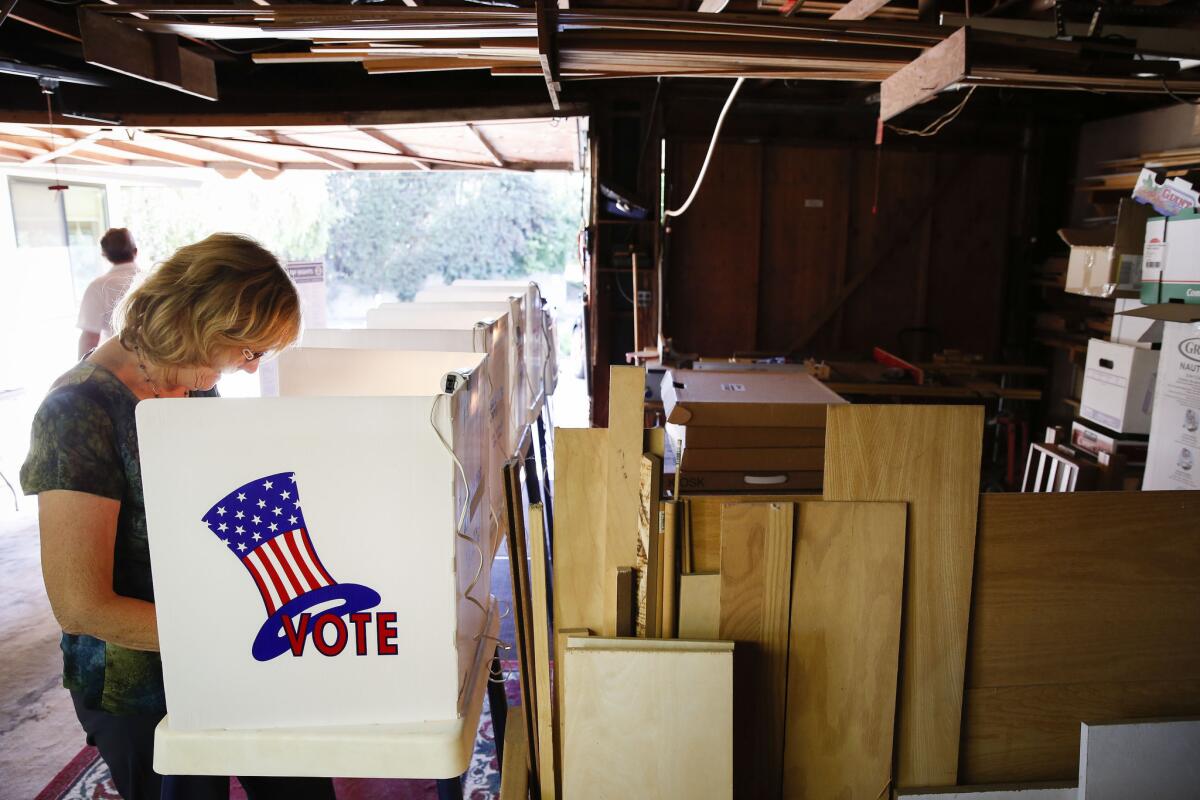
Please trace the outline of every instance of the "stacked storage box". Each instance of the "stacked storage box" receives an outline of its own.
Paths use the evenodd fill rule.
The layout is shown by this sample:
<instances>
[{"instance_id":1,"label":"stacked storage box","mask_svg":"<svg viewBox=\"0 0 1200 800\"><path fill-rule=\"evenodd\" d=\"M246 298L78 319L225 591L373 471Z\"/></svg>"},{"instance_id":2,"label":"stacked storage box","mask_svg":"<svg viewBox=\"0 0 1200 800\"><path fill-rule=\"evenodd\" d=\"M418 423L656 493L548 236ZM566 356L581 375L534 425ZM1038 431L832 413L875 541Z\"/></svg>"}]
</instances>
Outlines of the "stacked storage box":
<instances>
[{"instance_id":1,"label":"stacked storage box","mask_svg":"<svg viewBox=\"0 0 1200 800\"><path fill-rule=\"evenodd\" d=\"M821 491L824 466L825 419L828 405L847 402L814 378L802 373L730 372L671 370L663 377L662 394L670 437L677 453L680 491L690 492L721 491L755 492Z\"/></svg>"}]
</instances>

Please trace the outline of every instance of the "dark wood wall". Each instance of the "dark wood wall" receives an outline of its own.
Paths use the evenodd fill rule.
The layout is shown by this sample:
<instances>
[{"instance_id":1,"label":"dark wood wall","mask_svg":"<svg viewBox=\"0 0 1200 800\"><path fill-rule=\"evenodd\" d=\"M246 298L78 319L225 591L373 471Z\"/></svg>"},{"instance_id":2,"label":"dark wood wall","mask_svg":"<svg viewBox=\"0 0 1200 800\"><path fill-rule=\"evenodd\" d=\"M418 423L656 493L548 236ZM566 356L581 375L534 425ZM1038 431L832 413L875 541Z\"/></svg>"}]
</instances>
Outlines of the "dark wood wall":
<instances>
[{"instance_id":1,"label":"dark wood wall","mask_svg":"<svg viewBox=\"0 0 1200 800\"><path fill-rule=\"evenodd\" d=\"M826 357L867 353L874 344L893 350L956 348L996 358L1003 342L1005 278L1014 213L1014 186L1020 155L1015 148L942 147L917 149L901 144L878 148L861 144L811 144L745 138L720 141L698 197L685 215L671 222L667 238L665 331L678 351L719 357L747 351ZM678 206L691 188L707 148L707 139L674 137L668 140L667 182L670 207ZM930 333L900 335L907 328L930 329Z\"/></svg>"}]
</instances>

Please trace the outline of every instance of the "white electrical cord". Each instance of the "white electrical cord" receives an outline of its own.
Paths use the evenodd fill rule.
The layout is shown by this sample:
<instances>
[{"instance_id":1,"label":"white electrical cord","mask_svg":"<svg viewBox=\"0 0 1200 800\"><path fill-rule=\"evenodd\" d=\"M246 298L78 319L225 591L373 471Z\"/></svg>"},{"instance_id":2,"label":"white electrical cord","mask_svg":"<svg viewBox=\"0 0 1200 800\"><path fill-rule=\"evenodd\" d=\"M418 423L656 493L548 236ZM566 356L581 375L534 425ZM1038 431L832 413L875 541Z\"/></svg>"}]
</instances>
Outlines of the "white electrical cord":
<instances>
[{"instance_id":1,"label":"white electrical cord","mask_svg":"<svg viewBox=\"0 0 1200 800\"><path fill-rule=\"evenodd\" d=\"M676 217L685 213L695 198L703 181L713 153L726 116L735 98L744 82L744 77L739 77L736 82L718 118L714 132L706 155L692 191L684 202L678 209L665 211L665 217Z\"/></svg>"}]
</instances>

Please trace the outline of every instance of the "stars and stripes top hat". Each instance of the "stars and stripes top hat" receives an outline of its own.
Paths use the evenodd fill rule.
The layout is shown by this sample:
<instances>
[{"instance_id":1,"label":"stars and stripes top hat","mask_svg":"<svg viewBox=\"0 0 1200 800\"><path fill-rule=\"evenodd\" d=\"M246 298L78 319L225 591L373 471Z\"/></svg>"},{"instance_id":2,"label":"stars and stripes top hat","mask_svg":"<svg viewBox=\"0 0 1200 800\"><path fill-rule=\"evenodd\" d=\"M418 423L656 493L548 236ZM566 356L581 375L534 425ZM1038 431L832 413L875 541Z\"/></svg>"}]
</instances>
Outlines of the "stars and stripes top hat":
<instances>
[{"instance_id":1,"label":"stars and stripes top hat","mask_svg":"<svg viewBox=\"0 0 1200 800\"><path fill-rule=\"evenodd\" d=\"M253 642L252 654L258 661L266 661L281 655L291 647L282 623L285 616L293 621L293 630L297 629L300 615L319 605L341 602L323 610L321 614L348 615L372 608L381 602L380 594L367 586L335 582L317 554L304 520L295 473L283 472L262 477L239 486L211 507L201 519L218 538L246 567L261 595L268 617Z\"/></svg>"}]
</instances>

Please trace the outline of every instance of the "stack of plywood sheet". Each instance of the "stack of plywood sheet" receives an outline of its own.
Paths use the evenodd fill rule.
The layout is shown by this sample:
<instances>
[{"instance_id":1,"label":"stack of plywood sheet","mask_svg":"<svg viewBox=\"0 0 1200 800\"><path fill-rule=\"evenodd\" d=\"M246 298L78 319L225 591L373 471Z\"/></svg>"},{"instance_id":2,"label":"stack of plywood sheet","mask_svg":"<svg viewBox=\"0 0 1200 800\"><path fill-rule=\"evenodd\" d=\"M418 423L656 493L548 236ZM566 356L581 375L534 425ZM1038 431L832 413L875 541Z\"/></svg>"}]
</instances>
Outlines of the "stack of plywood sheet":
<instances>
[{"instance_id":1,"label":"stack of plywood sheet","mask_svg":"<svg viewBox=\"0 0 1200 800\"><path fill-rule=\"evenodd\" d=\"M682 492L715 491L768 492L791 491L819 491L822 486L827 408L846 401L804 372L725 372L689 370L670 370L664 375L662 395L669 428L679 457L679 485Z\"/></svg>"}]
</instances>

